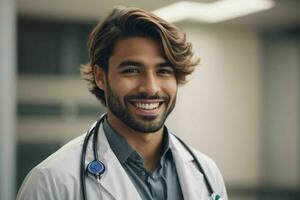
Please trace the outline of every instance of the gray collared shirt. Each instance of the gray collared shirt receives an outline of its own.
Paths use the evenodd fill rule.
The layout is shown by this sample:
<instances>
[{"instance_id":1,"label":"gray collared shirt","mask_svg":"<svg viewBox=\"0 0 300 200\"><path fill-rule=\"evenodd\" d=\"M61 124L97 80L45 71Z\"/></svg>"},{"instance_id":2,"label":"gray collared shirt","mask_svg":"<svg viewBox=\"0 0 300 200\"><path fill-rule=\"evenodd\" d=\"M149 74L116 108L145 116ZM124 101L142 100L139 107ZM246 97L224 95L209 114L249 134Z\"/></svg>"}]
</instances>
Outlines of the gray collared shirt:
<instances>
[{"instance_id":1,"label":"gray collared shirt","mask_svg":"<svg viewBox=\"0 0 300 200\"><path fill-rule=\"evenodd\" d=\"M126 172L135 186L139 194L143 200L180 200L184 199L182 193L176 169L171 150L169 143L169 133L164 134L163 139L163 149L162 154L160 158L154 171L150 172L145 169L143 159L133 147L127 143L127 141L122 137L111 127L105 118L103 125L104 131L107 138L110 146L116 156Z\"/></svg>"}]
</instances>

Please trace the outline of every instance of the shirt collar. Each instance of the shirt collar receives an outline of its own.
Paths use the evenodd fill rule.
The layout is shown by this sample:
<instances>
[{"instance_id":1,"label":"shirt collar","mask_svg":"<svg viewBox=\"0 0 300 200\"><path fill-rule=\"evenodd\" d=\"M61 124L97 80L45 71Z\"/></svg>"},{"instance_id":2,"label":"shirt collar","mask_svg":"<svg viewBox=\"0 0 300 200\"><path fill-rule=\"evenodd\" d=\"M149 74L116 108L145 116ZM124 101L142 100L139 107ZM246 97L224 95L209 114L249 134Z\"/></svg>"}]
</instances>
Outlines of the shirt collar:
<instances>
[{"instance_id":1,"label":"shirt collar","mask_svg":"<svg viewBox=\"0 0 300 200\"><path fill-rule=\"evenodd\" d=\"M111 148L114 153L122 165L124 163L128 158L135 150L128 144L126 140L115 131L108 122L106 118L105 118L103 122L103 128L108 141Z\"/></svg>"},{"instance_id":2,"label":"shirt collar","mask_svg":"<svg viewBox=\"0 0 300 200\"><path fill-rule=\"evenodd\" d=\"M170 135L167 128L165 126L164 129L163 134L162 151L161 158L164 158L167 154L171 154L170 141L170 136L168 135ZM168 153L169 151L170 153Z\"/></svg>"},{"instance_id":3,"label":"shirt collar","mask_svg":"<svg viewBox=\"0 0 300 200\"><path fill-rule=\"evenodd\" d=\"M132 154L136 156L140 154L137 153L135 149L133 149L131 145L127 143L127 141L114 130L111 126L107 120L107 118L105 118L103 122L103 128L108 141L111 148L114 153L120 162L122 164L123 164L129 159ZM161 161L165 159L166 157L171 156L170 141L170 137L167 128L164 128L164 132L162 146L163 147L162 152L160 158Z\"/></svg>"}]
</instances>

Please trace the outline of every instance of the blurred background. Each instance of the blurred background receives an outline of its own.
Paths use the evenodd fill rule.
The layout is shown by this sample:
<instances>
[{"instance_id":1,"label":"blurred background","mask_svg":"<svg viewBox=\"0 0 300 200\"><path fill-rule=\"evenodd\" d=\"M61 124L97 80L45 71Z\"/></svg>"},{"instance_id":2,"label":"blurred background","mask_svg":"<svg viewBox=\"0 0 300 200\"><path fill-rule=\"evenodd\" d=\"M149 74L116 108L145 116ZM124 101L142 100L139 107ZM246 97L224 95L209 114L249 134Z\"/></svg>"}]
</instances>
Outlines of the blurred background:
<instances>
[{"instance_id":1,"label":"blurred background","mask_svg":"<svg viewBox=\"0 0 300 200\"><path fill-rule=\"evenodd\" d=\"M0 199L7 200L14 199L17 191L29 170L68 141L86 131L89 127L105 109L88 91L86 84L80 77L79 70L80 64L89 62L86 44L89 33L98 21L104 17L115 5L135 6L151 11L170 21L185 31L194 48L195 54L200 57L201 62L187 84L179 89L177 106L167 122L169 128L191 145L208 155L216 161L224 177L230 199L235 200L296 200L300 199L300 49L300 0L285 0L263 1L262 8L251 3L261 0L197 0L183 5L174 0L50 0L0 0L0 152Z\"/></svg>"}]
</instances>

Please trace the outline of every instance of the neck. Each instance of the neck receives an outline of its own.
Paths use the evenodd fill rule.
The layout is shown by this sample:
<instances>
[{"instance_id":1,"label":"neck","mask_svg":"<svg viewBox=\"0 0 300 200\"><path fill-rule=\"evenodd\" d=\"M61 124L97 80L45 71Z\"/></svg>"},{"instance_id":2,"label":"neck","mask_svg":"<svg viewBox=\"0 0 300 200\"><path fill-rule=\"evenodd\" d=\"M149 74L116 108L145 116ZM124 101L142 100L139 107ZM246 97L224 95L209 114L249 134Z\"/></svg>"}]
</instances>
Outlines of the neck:
<instances>
[{"instance_id":1,"label":"neck","mask_svg":"<svg viewBox=\"0 0 300 200\"><path fill-rule=\"evenodd\" d=\"M108 121L111 126L115 129L117 133L123 137L143 158L144 160L144 164L145 168L149 171L153 171L155 169L157 161L158 161L162 148L163 132L163 128L162 128L155 132L149 133L144 133L133 130L121 121L114 115L110 113L108 113L107 118Z\"/></svg>"}]
</instances>

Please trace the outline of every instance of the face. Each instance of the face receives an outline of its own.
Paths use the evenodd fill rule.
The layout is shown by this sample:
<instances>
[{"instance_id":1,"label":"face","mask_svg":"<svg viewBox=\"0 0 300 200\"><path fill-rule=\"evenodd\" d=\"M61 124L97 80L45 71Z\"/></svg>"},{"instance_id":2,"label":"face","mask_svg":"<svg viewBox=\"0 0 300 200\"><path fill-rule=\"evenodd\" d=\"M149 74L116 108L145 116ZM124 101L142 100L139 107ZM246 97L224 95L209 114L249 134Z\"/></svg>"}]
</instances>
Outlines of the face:
<instances>
[{"instance_id":1,"label":"face","mask_svg":"<svg viewBox=\"0 0 300 200\"><path fill-rule=\"evenodd\" d=\"M177 90L177 82L175 76L174 70L170 63L165 59L159 45L151 39L139 37L134 37L123 39L118 42L112 55L109 60L109 68L108 73L105 77L105 85L104 89L106 97L106 102L108 109L108 115L113 115L115 118L128 127L140 133L152 133L161 129L167 117L171 112L175 106Z\"/></svg>"}]
</instances>

